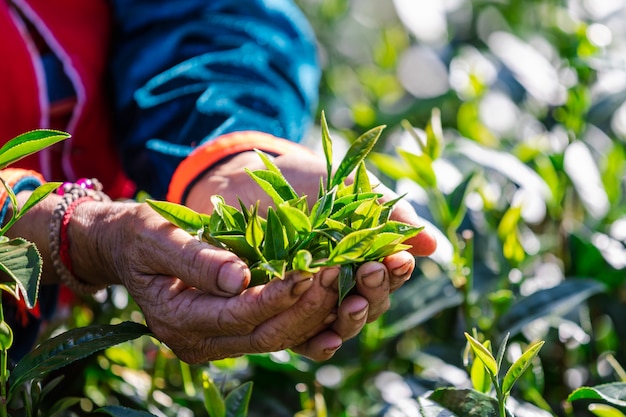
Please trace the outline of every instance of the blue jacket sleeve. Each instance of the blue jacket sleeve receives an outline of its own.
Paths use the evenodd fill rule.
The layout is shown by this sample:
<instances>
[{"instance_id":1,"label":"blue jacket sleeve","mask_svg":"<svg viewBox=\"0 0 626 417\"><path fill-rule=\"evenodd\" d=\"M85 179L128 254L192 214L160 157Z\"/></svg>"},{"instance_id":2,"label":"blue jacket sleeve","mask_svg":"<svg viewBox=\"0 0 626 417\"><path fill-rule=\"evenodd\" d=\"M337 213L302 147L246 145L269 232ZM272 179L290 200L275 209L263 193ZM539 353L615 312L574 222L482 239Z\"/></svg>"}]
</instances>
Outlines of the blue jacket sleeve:
<instances>
[{"instance_id":1,"label":"blue jacket sleeve","mask_svg":"<svg viewBox=\"0 0 626 417\"><path fill-rule=\"evenodd\" d=\"M112 53L112 78L117 140L126 172L138 187L156 198L164 198L171 177L177 166L195 147L226 133L245 130L257 130L298 142L309 127L317 99L320 72L314 34L304 16L290 0L179 0L175 2L148 0L113 0L115 41Z\"/></svg>"}]
</instances>

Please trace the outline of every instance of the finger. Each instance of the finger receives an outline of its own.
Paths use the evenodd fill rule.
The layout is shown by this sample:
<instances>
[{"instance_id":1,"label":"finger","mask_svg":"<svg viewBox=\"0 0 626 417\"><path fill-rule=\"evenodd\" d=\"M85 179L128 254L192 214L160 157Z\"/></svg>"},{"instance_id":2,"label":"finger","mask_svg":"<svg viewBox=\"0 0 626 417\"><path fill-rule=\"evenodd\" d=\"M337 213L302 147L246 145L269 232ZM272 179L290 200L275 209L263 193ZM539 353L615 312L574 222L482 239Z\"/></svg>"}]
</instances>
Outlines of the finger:
<instances>
[{"instance_id":1,"label":"finger","mask_svg":"<svg viewBox=\"0 0 626 417\"><path fill-rule=\"evenodd\" d=\"M315 361L322 361L330 359L342 345L342 338L332 330L329 330L322 332L308 340L304 343L294 347L290 350L307 357Z\"/></svg>"},{"instance_id":2,"label":"finger","mask_svg":"<svg viewBox=\"0 0 626 417\"><path fill-rule=\"evenodd\" d=\"M389 299L390 289L390 282L387 269L384 264L377 262L367 262L358 269L356 275L356 289L357 293L367 299L369 306L367 322L374 321L389 308L390 303Z\"/></svg>"},{"instance_id":3,"label":"finger","mask_svg":"<svg viewBox=\"0 0 626 417\"><path fill-rule=\"evenodd\" d=\"M198 240L185 231L171 224L149 208L149 212L144 212L146 227L142 228L142 232L133 237L138 241L132 246L142 252L138 256L134 256L135 264L142 269L140 273L148 274L155 273L172 275L177 277L191 287L195 287L209 294L217 296L232 296L241 292L250 282L250 272L246 264L233 253L213 246ZM172 260L171 253L177 254L178 259Z\"/></svg>"},{"instance_id":4,"label":"finger","mask_svg":"<svg viewBox=\"0 0 626 417\"><path fill-rule=\"evenodd\" d=\"M341 337L342 340L345 341L354 337L361 331L367 320L369 305L368 301L363 297L355 295L345 297L338 309L337 320L333 323L332 330Z\"/></svg>"},{"instance_id":5,"label":"finger","mask_svg":"<svg viewBox=\"0 0 626 417\"><path fill-rule=\"evenodd\" d=\"M157 279L150 291L136 298L144 313L149 327L157 338L169 346L179 358L190 363L197 363L254 352L250 349L250 334L263 322L292 307L313 282L310 274L298 273L285 280L274 280L266 285L253 287L244 291L241 295L229 298L212 297L194 288L189 288L176 279Z\"/></svg>"},{"instance_id":6,"label":"finger","mask_svg":"<svg viewBox=\"0 0 626 417\"><path fill-rule=\"evenodd\" d=\"M415 259L412 254L404 251L386 257L383 262L389 273L389 278L390 282L388 291L393 292L405 283L411 276L415 267Z\"/></svg>"}]
</instances>

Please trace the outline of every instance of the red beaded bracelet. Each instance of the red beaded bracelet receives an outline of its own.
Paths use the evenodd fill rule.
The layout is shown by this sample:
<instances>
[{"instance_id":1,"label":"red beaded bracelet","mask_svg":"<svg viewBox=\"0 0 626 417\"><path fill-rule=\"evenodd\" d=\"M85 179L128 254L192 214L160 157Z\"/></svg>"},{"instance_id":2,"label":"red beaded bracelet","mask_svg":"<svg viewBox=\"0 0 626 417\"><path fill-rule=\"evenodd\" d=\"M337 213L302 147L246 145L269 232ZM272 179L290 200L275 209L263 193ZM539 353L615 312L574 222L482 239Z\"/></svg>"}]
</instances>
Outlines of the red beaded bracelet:
<instances>
[{"instance_id":1,"label":"red beaded bracelet","mask_svg":"<svg viewBox=\"0 0 626 417\"><path fill-rule=\"evenodd\" d=\"M55 209L49 224L49 246L53 265L62 282L73 291L82 294L92 294L106 287L105 285L87 283L74 275L72 271L71 259L69 254L70 242L67 233L72 214L78 205L86 201L110 201L109 197L101 191L103 187L98 180L82 178L75 183L64 182L56 192L64 197Z\"/></svg>"}]
</instances>

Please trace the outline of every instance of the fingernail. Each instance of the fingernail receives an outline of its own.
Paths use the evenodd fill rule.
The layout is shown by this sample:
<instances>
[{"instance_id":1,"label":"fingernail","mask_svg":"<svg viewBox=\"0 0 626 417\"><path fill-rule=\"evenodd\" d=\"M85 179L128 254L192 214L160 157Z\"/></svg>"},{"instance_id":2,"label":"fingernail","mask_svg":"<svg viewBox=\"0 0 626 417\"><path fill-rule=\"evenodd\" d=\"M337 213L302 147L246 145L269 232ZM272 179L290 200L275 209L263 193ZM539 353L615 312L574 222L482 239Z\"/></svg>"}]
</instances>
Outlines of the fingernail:
<instances>
[{"instance_id":1,"label":"fingernail","mask_svg":"<svg viewBox=\"0 0 626 417\"><path fill-rule=\"evenodd\" d=\"M328 268L323 271L320 281L322 286L326 288L330 288L335 285L337 277L338 277L338 272L337 268Z\"/></svg>"},{"instance_id":2,"label":"fingernail","mask_svg":"<svg viewBox=\"0 0 626 417\"><path fill-rule=\"evenodd\" d=\"M384 274L385 275L383 270L378 270L373 272L363 275L362 279L364 284L368 287L371 288L376 288L380 286L383 282L384 278Z\"/></svg>"},{"instance_id":3,"label":"fingernail","mask_svg":"<svg viewBox=\"0 0 626 417\"><path fill-rule=\"evenodd\" d=\"M238 262L225 262L220 268L218 272L217 287L224 292L232 295L238 294L243 290L246 281L245 264Z\"/></svg>"},{"instance_id":4,"label":"fingernail","mask_svg":"<svg viewBox=\"0 0 626 417\"><path fill-rule=\"evenodd\" d=\"M403 276L408 274L412 271L411 270L413 264L412 262L408 262L392 270L393 275L396 276Z\"/></svg>"},{"instance_id":5,"label":"fingernail","mask_svg":"<svg viewBox=\"0 0 626 417\"><path fill-rule=\"evenodd\" d=\"M333 356L340 347L341 349L342 344L339 344L339 345L335 347L331 347L324 349L324 352L329 355Z\"/></svg>"},{"instance_id":6,"label":"fingernail","mask_svg":"<svg viewBox=\"0 0 626 417\"><path fill-rule=\"evenodd\" d=\"M352 313L349 314L350 318L355 321L359 321L363 320L366 316L368 311L368 308L366 307L356 312Z\"/></svg>"},{"instance_id":7,"label":"fingernail","mask_svg":"<svg viewBox=\"0 0 626 417\"><path fill-rule=\"evenodd\" d=\"M305 275L303 279L296 283L293 287L291 291L292 296L299 296L301 295L307 290L311 287L313 281L311 276L306 277L308 276Z\"/></svg>"},{"instance_id":8,"label":"fingernail","mask_svg":"<svg viewBox=\"0 0 626 417\"><path fill-rule=\"evenodd\" d=\"M328 325L332 323L337 319L337 315L333 313L331 313L324 319L323 323L324 325Z\"/></svg>"}]
</instances>

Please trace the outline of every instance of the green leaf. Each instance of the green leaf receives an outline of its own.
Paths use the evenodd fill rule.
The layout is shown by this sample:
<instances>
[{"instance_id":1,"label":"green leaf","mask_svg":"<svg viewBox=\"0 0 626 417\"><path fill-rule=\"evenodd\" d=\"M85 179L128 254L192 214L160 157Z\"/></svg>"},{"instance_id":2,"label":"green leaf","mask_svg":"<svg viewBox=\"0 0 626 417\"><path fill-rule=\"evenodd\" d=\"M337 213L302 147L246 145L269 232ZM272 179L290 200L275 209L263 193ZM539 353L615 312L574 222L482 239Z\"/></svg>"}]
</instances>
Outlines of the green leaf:
<instances>
[{"instance_id":1,"label":"green leaf","mask_svg":"<svg viewBox=\"0 0 626 417\"><path fill-rule=\"evenodd\" d=\"M425 130L426 136L426 145L423 150L432 160L436 160L441 154L443 146L444 138L441 120L441 114L439 108L433 108L430 120Z\"/></svg>"},{"instance_id":2,"label":"green leaf","mask_svg":"<svg viewBox=\"0 0 626 417\"><path fill-rule=\"evenodd\" d=\"M362 262L364 259L363 255L367 252L373 239L376 237L379 230L378 228L359 230L347 235L333 248L325 265L334 265L347 263Z\"/></svg>"},{"instance_id":3,"label":"green leaf","mask_svg":"<svg viewBox=\"0 0 626 417\"><path fill-rule=\"evenodd\" d=\"M264 231L261 225L261 221L258 212L258 204L254 208L254 209L246 227L245 236L246 241L251 248L258 252L259 248L264 240Z\"/></svg>"},{"instance_id":4,"label":"green leaf","mask_svg":"<svg viewBox=\"0 0 626 417\"><path fill-rule=\"evenodd\" d=\"M287 261L283 260L277 260L273 259L266 262L259 263L257 267L267 272L270 276L281 279L284 278L286 270L287 265Z\"/></svg>"},{"instance_id":5,"label":"green leaf","mask_svg":"<svg viewBox=\"0 0 626 417\"><path fill-rule=\"evenodd\" d=\"M282 174L279 168L274 163L269 156L269 155L262 151L258 149L254 149L257 154L261 159L265 166L268 171L275 173L282 176Z\"/></svg>"},{"instance_id":6,"label":"green leaf","mask_svg":"<svg viewBox=\"0 0 626 417\"><path fill-rule=\"evenodd\" d=\"M478 360L473 360L470 370L470 377L472 384L473 388L479 392L486 394L491 390L492 382L482 361Z\"/></svg>"},{"instance_id":7,"label":"green leaf","mask_svg":"<svg viewBox=\"0 0 626 417\"><path fill-rule=\"evenodd\" d=\"M266 227L266 235L264 241L264 247L263 254L267 260L268 259L287 260L289 254L287 250L288 244L285 230L278 216L272 207L269 206Z\"/></svg>"},{"instance_id":8,"label":"green leaf","mask_svg":"<svg viewBox=\"0 0 626 417\"><path fill-rule=\"evenodd\" d=\"M397 152L406 162L413 172L410 176L417 184L427 189L437 187L437 178L433 168L433 161L428 155L424 154L417 155L409 152L402 149L398 149Z\"/></svg>"},{"instance_id":9,"label":"green leaf","mask_svg":"<svg viewBox=\"0 0 626 417\"><path fill-rule=\"evenodd\" d=\"M235 208L225 203L225 201L222 196L214 195L210 199L214 207L214 212L211 216L218 215L221 219L227 231L238 231L243 232L246 228L247 223L246 216Z\"/></svg>"},{"instance_id":10,"label":"green leaf","mask_svg":"<svg viewBox=\"0 0 626 417\"><path fill-rule=\"evenodd\" d=\"M141 411L121 406L106 406L94 410L99 413L107 414L113 417L157 417L153 414L145 411Z\"/></svg>"},{"instance_id":11,"label":"green leaf","mask_svg":"<svg viewBox=\"0 0 626 417\"><path fill-rule=\"evenodd\" d=\"M505 376L502 383L502 391L505 395L509 393L517 380L530 366L534 358L536 357L544 343L544 341L540 341L535 343L528 348L523 355L519 357L511 367L510 367Z\"/></svg>"},{"instance_id":12,"label":"green leaf","mask_svg":"<svg viewBox=\"0 0 626 417\"><path fill-rule=\"evenodd\" d=\"M590 412L598 417L626 417L626 415L620 411L618 409L605 404L591 404L587 407Z\"/></svg>"},{"instance_id":13,"label":"green leaf","mask_svg":"<svg viewBox=\"0 0 626 417\"><path fill-rule=\"evenodd\" d=\"M499 416L498 407L498 401L494 398L474 390L450 388L439 388L429 395L427 398L439 404L459 416L468 417L505 417ZM507 411L507 417L513 416Z\"/></svg>"},{"instance_id":14,"label":"green leaf","mask_svg":"<svg viewBox=\"0 0 626 417\"><path fill-rule=\"evenodd\" d=\"M47 411L48 415L53 417L61 414L56 413L60 413L77 404L79 404L82 399L81 397L70 397L64 397L55 402Z\"/></svg>"},{"instance_id":15,"label":"green leaf","mask_svg":"<svg viewBox=\"0 0 626 417\"><path fill-rule=\"evenodd\" d=\"M12 278L16 283L23 298L28 308L33 308L37 300L40 279L42 268L42 261L40 253L33 243L20 238L16 238L9 241L0 242L0 269Z\"/></svg>"},{"instance_id":16,"label":"green leaf","mask_svg":"<svg viewBox=\"0 0 626 417\"><path fill-rule=\"evenodd\" d=\"M446 198L451 220L451 227L457 229L465 216L467 209L465 205L465 200L467 196L474 188L473 183L477 175L476 173L472 173L465 177L461 182Z\"/></svg>"},{"instance_id":17,"label":"green leaf","mask_svg":"<svg viewBox=\"0 0 626 417\"><path fill-rule=\"evenodd\" d=\"M420 279L413 279L404 284L401 291L393 292L391 306L385 315L385 325L381 330L381 337L386 339L395 337L418 326L445 310L460 305L463 299L460 292L453 286L450 279L445 275L441 275L435 278L420 277Z\"/></svg>"},{"instance_id":18,"label":"green leaf","mask_svg":"<svg viewBox=\"0 0 626 417\"><path fill-rule=\"evenodd\" d=\"M340 164L335 173L330 184L330 188L342 184L344 181L365 158L373 148L381 134L385 126L378 126L368 131L362 135L353 142Z\"/></svg>"},{"instance_id":19,"label":"green leaf","mask_svg":"<svg viewBox=\"0 0 626 417\"><path fill-rule=\"evenodd\" d=\"M363 229L372 228L378 226L378 220L382 211L382 206L375 200L366 200L361 202L350 217L350 226L355 229Z\"/></svg>"},{"instance_id":20,"label":"green leaf","mask_svg":"<svg viewBox=\"0 0 626 417\"><path fill-rule=\"evenodd\" d=\"M620 382L616 383L612 383L594 386L592 387L581 387L572 392L566 400L570 402L578 400L602 400L612 405L620 407L626 407L626 382Z\"/></svg>"},{"instance_id":21,"label":"green leaf","mask_svg":"<svg viewBox=\"0 0 626 417\"><path fill-rule=\"evenodd\" d=\"M382 225L380 232L383 233L393 233L400 234L404 236L404 240L414 237L422 231L424 227L422 226L416 226L401 222L395 221L388 221Z\"/></svg>"},{"instance_id":22,"label":"green leaf","mask_svg":"<svg viewBox=\"0 0 626 417\"><path fill-rule=\"evenodd\" d=\"M209 224L209 216L204 216L185 206L175 203L164 201L158 201L147 198L146 203L167 220L176 226L192 234L196 233L203 228L204 224Z\"/></svg>"},{"instance_id":23,"label":"green leaf","mask_svg":"<svg viewBox=\"0 0 626 417\"><path fill-rule=\"evenodd\" d=\"M275 205L277 206L286 201L298 198L298 196L291 186L287 181L282 174L270 171L265 171L261 170L253 171L246 169L246 171L251 177L265 192L265 193L271 197Z\"/></svg>"},{"instance_id":24,"label":"green leaf","mask_svg":"<svg viewBox=\"0 0 626 417\"><path fill-rule=\"evenodd\" d=\"M366 259L373 260L388 256L393 252L389 253L389 251L397 247L403 247L402 251L411 247L407 245L398 245L406 239L403 235L395 233L384 232L380 232L372 243L370 247L364 255Z\"/></svg>"},{"instance_id":25,"label":"green leaf","mask_svg":"<svg viewBox=\"0 0 626 417\"><path fill-rule=\"evenodd\" d=\"M364 161L362 161L357 167L355 178L353 185L353 193L356 194L368 193L372 192L372 188L367 170Z\"/></svg>"},{"instance_id":26,"label":"green leaf","mask_svg":"<svg viewBox=\"0 0 626 417\"><path fill-rule=\"evenodd\" d=\"M284 204L277 207L277 214L283 224L291 226L295 232L303 235L307 235L312 231L312 226L308 216L300 210L291 206Z\"/></svg>"},{"instance_id":27,"label":"green leaf","mask_svg":"<svg viewBox=\"0 0 626 417\"><path fill-rule=\"evenodd\" d=\"M332 142L329 130L324 111L321 111L321 123L322 141L323 149L326 161L327 169L327 189L331 188L330 184L332 176Z\"/></svg>"},{"instance_id":28,"label":"green leaf","mask_svg":"<svg viewBox=\"0 0 626 417\"><path fill-rule=\"evenodd\" d=\"M320 268L318 267L312 267L310 266L313 261L313 257L309 251L302 249L297 252L294 256L292 262L292 270L298 270L307 272L314 273L318 272Z\"/></svg>"},{"instance_id":29,"label":"green leaf","mask_svg":"<svg viewBox=\"0 0 626 417\"><path fill-rule=\"evenodd\" d=\"M354 268L353 264L345 264L340 266L340 272L338 278L338 304L340 304L348 293L353 289L356 283Z\"/></svg>"},{"instance_id":30,"label":"green leaf","mask_svg":"<svg viewBox=\"0 0 626 417\"><path fill-rule=\"evenodd\" d=\"M219 242L250 264L254 263L260 260L259 254L256 248L251 246L246 238L246 236L238 232L226 232L226 233L210 235L211 237Z\"/></svg>"},{"instance_id":31,"label":"green leaf","mask_svg":"<svg viewBox=\"0 0 626 417\"><path fill-rule=\"evenodd\" d=\"M379 171L393 180L397 180L407 178L417 183L418 179L417 175L405 161L393 156L387 154L372 152L368 157L368 161L372 163Z\"/></svg>"},{"instance_id":32,"label":"green leaf","mask_svg":"<svg viewBox=\"0 0 626 417\"><path fill-rule=\"evenodd\" d=\"M514 304L505 314L501 316L498 322L498 327L503 333L507 332L515 336L525 326L538 318L550 315L556 315L560 316L565 314L593 295L605 291L606 287L601 283L593 280L575 279L569 279L552 288L540 290L522 299Z\"/></svg>"},{"instance_id":33,"label":"green leaf","mask_svg":"<svg viewBox=\"0 0 626 417\"><path fill-rule=\"evenodd\" d=\"M7 142L0 150L0 170L11 164L29 155L37 152L45 148L70 137L69 133L53 130L42 129L27 132L16 137Z\"/></svg>"},{"instance_id":34,"label":"green leaf","mask_svg":"<svg viewBox=\"0 0 626 417\"><path fill-rule=\"evenodd\" d=\"M210 375L207 371L202 371L202 381L204 396L204 403L205 409L210 417L225 417L226 411L225 402L220 390L216 385Z\"/></svg>"},{"instance_id":35,"label":"green leaf","mask_svg":"<svg viewBox=\"0 0 626 417\"><path fill-rule=\"evenodd\" d=\"M310 217L311 221L310 222L314 230L322 226L327 218L329 217L333 210L334 202L337 191L337 187L333 187L315 203L311 211Z\"/></svg>"},{"instance_id":36,"label":"green leaf","mask_svg":"<svg viewBox=\"0 0 626 417\"><path fill-rule=\"evenodd\" d=\"M226 398L226 417L246 417L248 414L248 407L252 391L252 382L246 382L230 392Z\"/></svg>"},{"instance_id":37,"label":"green leaf","mask_svg":"<svg viewBox=\"0 0 626 417\"><path fill-rule=\"evenodd\" d=\"M45 340L33 350L27 353L18 363L11 373L9 378L10 392L16 391L24 382L35 379L43 379L47 374L88 356L96 352L107 348L142 336L152 334L146 326L132 322L124 322L116 325L95 325L72 329L55 337Z\"/></svg>"},{"instance_id":38,"label":"green leaf","mask_svg":"<svg viewBox=\"0 0 626 417\"><path fill-rule=\"evenodd\" d=\"M49 182L41 185L35 189L21 208L20 208L18 217L20 217L38 203L59 187L63 183L59 182Z\"/></svg>"},{"instance_id":39,"label":"green leaf","mask_svg":"<svg viewBox=\"0 0 626 417\"><path fill-rule=\"evenodd\" d=\"M497 363L491 352L481 343L466 332L465 331L465 336L470 344L475 355L484 365L488 372L495 378L498 374L498 370Z\"/></svg>"},{"instance_id":40,"label":"green leaf","mask_svg":"<svg viewBox=\"0 0 626 417\"><path fill-rule=\"evenodd\" d=\"M510 335L508 332L500 345L496 356L497 368L497 369L501 369L502 364L505 353Z\"/></svg>"}]
</instances>

